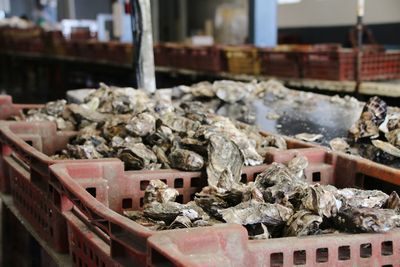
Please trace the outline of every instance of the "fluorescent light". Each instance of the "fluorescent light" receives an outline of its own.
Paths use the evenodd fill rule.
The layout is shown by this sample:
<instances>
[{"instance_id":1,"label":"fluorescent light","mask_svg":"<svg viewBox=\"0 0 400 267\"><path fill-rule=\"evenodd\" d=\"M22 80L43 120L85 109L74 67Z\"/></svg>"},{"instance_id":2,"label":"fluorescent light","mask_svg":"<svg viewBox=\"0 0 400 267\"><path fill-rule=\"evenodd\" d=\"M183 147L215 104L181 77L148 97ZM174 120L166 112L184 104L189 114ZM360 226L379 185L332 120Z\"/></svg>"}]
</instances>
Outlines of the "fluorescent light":
<instances>
[{"instance_id":1,"label":"fluorescent light","mask_svg":"<svg viewBox=\"0 0 400 267\"><path fill-rule=\"evenodd\" d=\"M278 4L292 4L301 2L301 0L278 0Z\"/></svg>"}]
</instances>

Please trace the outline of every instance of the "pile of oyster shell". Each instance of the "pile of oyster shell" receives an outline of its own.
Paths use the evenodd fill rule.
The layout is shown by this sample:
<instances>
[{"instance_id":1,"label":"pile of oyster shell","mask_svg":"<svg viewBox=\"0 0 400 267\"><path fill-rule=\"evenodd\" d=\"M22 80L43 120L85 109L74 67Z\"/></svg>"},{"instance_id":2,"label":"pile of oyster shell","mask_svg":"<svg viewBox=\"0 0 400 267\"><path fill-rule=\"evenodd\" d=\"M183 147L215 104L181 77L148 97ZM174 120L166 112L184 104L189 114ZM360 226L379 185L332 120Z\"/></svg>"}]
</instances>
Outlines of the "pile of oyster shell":
<instances>
[{"instance_id":1,"label":"pile of oyster shell","mask_svg":"<svg viewBox=\"0 0 400 267\"><path fill-rule=\"evenodd\" d=\"M365 105L359 120L355 123L349 131L350 138L353 146L358 148L358 153L366 157L380 162L391 161L400 158L400 113L389 113L385 102L376 96L369 99L369 101ZM350 150L350 146L342 146L341 149ZM337 143L330 142L334 146L339 144Z\"/></svg>"},{"instance_id":2,"label":"pile of oyster shell","mask_svg":"<svg viewBox=\"0 0 400 267\"><path fill-rule=\"evenodd\" d=\"M68 104L63 100L48 103L41 109L28 111L22 118L27 121L55 121L59 130L80 130L63 151L53 157L57 159L85 159L118 158L124 161L127 170L143 170L166 169L172 168L187 171L199 171L212 163L214 151L220 154L222 150L228 156L232 152L233 146L223 147L223 139L232 140L234 145L238 147L243 158L246 166L261 165L264 161L266 152L271 148L286 149L286 142L281 136L263 136L256 127L248 125L214 114L213 101L200 102L195 99L209 97L213 98L217 95L225 101L237 101L266 88L265 84L220 81L213 84L203 83L190 87L181 86L173 89L158 90L154 96L150 97L142 91L129 88L113 88L103 85L87 97L82 104Z\"/></svg>"},{"instance_id":3,"label":"pile of oyster shell","mask_svg":"<svg viewBox=\"0 0 400 267\"><path fill-rule=\"evenodd\" d=\"M400 226L400 199L396 192L389 195L377 190L339 189L331 185L309 184L305 181L304 170L308 164L307 159L300 157L295 158L286 166L282 164L274 163L268 167L256 177L255 181L244 184L240 182L241 170L244 160L239 149L229 140L218 140L219 136L213 136L208 149L217 148L220 152L224 147L229 148L231 154L219 153L213 153L210 163L207 167L208 185L195 195L194 200L182 205L174 200L179 194L177 190L169 187L160 180L152 180L145 192L143 211L124 211L125 216L152 230L160 230L209 226L222 223L233 223L242 225L248 230L249 239L263 239L294 236L314 235L338 232L360 233L365 232L386 232Z\"/></svg>"}]
</instances>

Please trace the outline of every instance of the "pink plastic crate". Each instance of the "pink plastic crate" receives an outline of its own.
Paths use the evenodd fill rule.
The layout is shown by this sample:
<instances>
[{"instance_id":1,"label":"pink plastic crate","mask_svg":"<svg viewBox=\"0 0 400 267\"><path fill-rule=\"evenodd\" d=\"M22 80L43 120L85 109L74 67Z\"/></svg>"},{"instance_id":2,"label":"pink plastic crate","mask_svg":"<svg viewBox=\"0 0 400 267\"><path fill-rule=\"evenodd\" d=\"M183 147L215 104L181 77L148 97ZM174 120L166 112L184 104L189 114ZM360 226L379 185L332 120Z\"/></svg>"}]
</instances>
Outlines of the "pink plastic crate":
<instances>
[{"instance_id":1,"label":"pink plastic crate","mask_svg":"<svg viewBox=\"0 0 400 267\"><path fill-rule=\"evenodd\" d=\"M153 262L148 260L147 247L147 239L157 233L142 226L121 215L124 210L140 210L143 203L144 192L150 180L157 179L165 181L169 186L177 189L180 194L178 202L185 203L193 199L195 193L200 191L206 182L201 173L195 173L166 170L147 172L124 172L123 162L114 162L104 163L99 162L82 164L76 163L51 165L52 174L50 183L54 186L54 200L58 208L64 212L75 208L85 215L81 219L106 235L110 238L110 257L120 263L124 262L137 266L144 266ZM306 171L307 180L312 183L331 184L341 187L364 187L364 180L358 178L363 174L358 168L358 162L317 148L308 148L283 151L271 151L267 157L267 161L287 162L296 155L304 155L309 159L310 164ZM264 170L266 166L245 168L242 177L242 181L252 181L256 175ZM240 226L235 226L239 231L233 236L246 237L246 242L253 242L247 240L247 236L242 236L246 230ZM207 232L219 232L215 228L204 228L204 238L209 238ZM266 242L275 243L275 239L266 241L253 241L264 248ZM314 236L315 250L323 238ZM285 243L288 249L293 249L292 243ZM340 243L342 234L334 237ZM364 235L353 235L353 238L363 238ZM208 248L204 245L208 251L213 251L214 247ZM296 238L293 243L302 243ZM372 257L367 261L374 261L377 259ZM277 245L284 241L277 239ZM166 266L175 261L165 262ZM196 242L193 246L202 246ZM371 241L361 239L366 243ZM251 251L254 247L249 245Z\"/></svg>"},{"instance_id":2,"label":"pink plastic crate","mask_svg":"<svg viewBox=\"0 0 400 267\"><path fill-rule=\"evenodd\" d=\"M39 108L43 107L43 105L37 104L14 104L12 100L12 97L8 95L0 95L0 120L6 120L12 117L13 116L18 116L22 110L32 109Z\"/></svg>"},{"instance_id":3,"label":"pink plastic crate","mask_svg":"<svg viewBox=\"0 0 400 267\"><path fill-rule=\"evenodd\" d=\"M236 225L222 225L214 228L201 228L185 230L167 231L150 237L148 241L149 251L149 266L267 266L275 267L282 266L374 266L398 266L400 259L400 230L396 230L383 234L338 234L332 235L282 238L262 241L254 241L248 240L246 228Z\"/></svg>"}]
</instances>

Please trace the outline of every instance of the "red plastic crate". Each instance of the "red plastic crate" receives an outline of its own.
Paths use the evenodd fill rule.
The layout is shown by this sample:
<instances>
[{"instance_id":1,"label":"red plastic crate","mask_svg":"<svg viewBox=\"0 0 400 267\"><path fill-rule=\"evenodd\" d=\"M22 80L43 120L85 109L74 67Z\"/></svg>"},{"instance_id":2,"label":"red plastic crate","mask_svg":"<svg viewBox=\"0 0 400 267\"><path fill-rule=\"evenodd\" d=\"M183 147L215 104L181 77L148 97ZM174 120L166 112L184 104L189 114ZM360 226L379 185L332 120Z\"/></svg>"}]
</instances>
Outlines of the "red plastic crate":
<instances>
[{"instance_id":1,"label":"red plastic crate","mask_svg":"<svg viewBox=\"0 0 400 267\"><path fill-rule=\"evenodd\" d=\"M1 126L13 124L17 124L20 122L10 121L5 121L13 116L18 116L22 110L34 108L39 108L44 105L22 104L14 104L12 101L12 97L7 95L0 95L0 124ZM3 160L3 155L9 155L11 152L7 147L2 145L0 140L0 147L1 145L0 154L0 192L5 193L10 191L9 179L6 179L8 170Z\"/></svg>"},{"instance_id":2,"label":"red plastic crate","mask_svg":"<svg viewBox=\"0 0 400 267\"><path fill-rule=\"evenodd\" d=\"M63 253L67 252L68 248L66 223L65 219L58 210L54 208L54 202L50 199L53 194L52 189L49 185L49 166L55 163L67 162L76 160L54 160L46 155L51 155L65 147L71 137L75 135L75 132L57 132L55 124L50 122L37 123L25 122L16 122L6 125L2 125L0 132L0 141L2 145L2 151L0 183L2 192L12 195L16 206L23 216L33 227L42 238L46 240L53 246L55 251ZM92 162L89 160L78 160L84 162ZM111 159L106 161L114 161Z\"/></svg>"},{"instance_id":3,"label":"red plastic crate","mask_svg":"<svg viewBox=\"0 0 400 267\"><path fill-rule=\"evenodd\" d=\"M168 43L166 44L165 45L165 51L167 55L168 63L167 61L168 66L178 68L186 69L190 68L190 59L188 56L188 52L185 46L180 44Z\"/></svg>"},{"instance_id":4,"label":"red plastic crate","mask_svg":"<svg viewBox=\"0 0 400 267\"><path fill-rule=\"evenodd\" d=\"M30 181L29 169L26 165L26 169L21 167L21 162L19 162L10 157L5 157L3 160L7 166L10 183L11 194L13 197L13 202L22 215L32 226L42 238L51 244L54 250L61 253L68 253L68 245L66 233L66 223L61 213L57 210L52 202L48 198L48 193L39 188Z\"/></svg>"},{"instance_id":5,"label":"red plastic crate","mask_svg":"<svg viewBox=\"0 0 400 267\"><path fill-rule=\"evenodd\" d=\"M168 66L168 60L166 52L165 45L163 44L156 44L154 47L154 51L155 65L158 66Z\"/></svg>"},{"instance_id":6,"label":"red plastic crate","mask_svg":"<svg viewBox=\"0 0 400 267\"><path fill-rule=\"evenodd\" d=\"M58 56L67 54L66 53L66 40L63 35L62 31L58 30L51 30L53 31L48 31L44 33L43 37L45 46L45 50L47 54L58 55Z\"/></svg>"},{"instance_id":7,"label":"red plastic crate","mask_svg":"<svg viewBox=\"0 0 400 267\"><path fill-rule=\"evenodd\" d=\"M98 231L97 234L92 234L94 227L86 224L79 218L80 214L73 211L69 212L64 212L64 216L66 219L68 227L68 231L69 251L72 258L72 262L74 266L122 266L121 264L111 258L110 253L109 239L105 235Z\"/></svg>"},{"instance_id":8,"label":"red plastic crate","mask_svg":"<svg viewBox=\"0 0 400 267\"><path fill-rule=\"evenodd\" d=\"M19 115L21 111L31 109L39 108L43 107L43 105L37 104L14 104L11 96L7 95L0 95L0 120L5 120L9 119L13 116L17 116Z\"/></svg>"},{"instance_id":9,"label":"red plastic crate","mask_svg":"<svg viewBox=\"0 0 400 267\"><path fill-rule=\"evenodd\" d=\"M344 234L326 235L318 237L310 236L298 238L292 237L261 241L248 240L246 228L237 225L223 225L211 229L197 228L186 230L167 231L150 237L148 241L149 251L149 266L255 266L269 266L273 267L284 266L340 266L344 267L351 266L398 266L400 259L400 230L396 230L383 234L360 234L356 235Z\"/></svg>"},{"instance_id":10,"label":"red plastic crate","mask_svg":"<svg viewBox=\"0 0 400 267\"><path fill-rule=\"evenodd\" d=\"M281 77L301 78L301 69L298 52L288 51L290 52L279 51L275 51L268 49L260 49L261 69L262 74L270 76Z\"/></svg>"},{"instance_id":11,"label":"red plastic crate","mask_svg":"<svg viewBox=\"0 0 400 267\"><path fill-rule=\"evenodd\" d=\"M302 67L303 65L303 72L304 78L314 79L335 80L354 80L355 76L354 67L355 69L355 57L354 53L346 51L347 52L341 51L328 52L326 51L320 51L318 52L306 52L302 54L303 60Z\"/></svg>"},{"instance_id":12,"label":"red plastic crate","mask_svg":"<svg viewBox=\"0 0 400 267\"><path fill-rule=\"evenodd\" d=\"M79 42L75 41L68 40L67 42L66 40L65 47L66 51L66 55L70 57L79 57L80 55L80 51L78 45Z\"/></svg>"},{"instance_id":13,"label":"red plastic crate","mask_svg":"<svg viewBox=\"0 0 400 267\"><path fill-rule=\"evenodd\" d=\"M56 163L77 162L96 162L96 160L54 160L46 155L51 155L65 147L71 137L75 136L76 132L57 132L55 123L49 122L42 122L38 123L26 122L14 122L2 125L0 132L0 142L2 145L2 155L0 169L0 190L4 193L12 194L17 207L23 215L43 238L51 243L58 252L65 252L66 248L66 225L65 220L60 219L60 214L55 211L51 200L53 192L48 182L50 173L49 166ZM303 146L304 144L295 141L289 142L289 146Z\"/></svg>"},{"instance_id":14,"label":"red plastic crate","mask_svg":"<svg viewBox=\"0 0 400 267\"><path fill-rule=\"evenodd\" d=\"M61 211L68 211L73 207L69 201L85 215L81 219L100 229L110 237L110 243L111 257L120 262L128 262L132 265L150 265L151 261L146 262L146 243L148 238L156 233L140 225L121 215L124 210L140 210L143 203L144 191L150 180L160 179L166 182L169 186L177 189L180 194L177 201L185 203L193 199L195 193L200 191L207 181L200 173L195 173L164 170L149 172L124 172L123 162L81 164L72 162L68 164L58 164L50 167L52 171L51 183L54 187L54 199ZM358 161L352 161L337 154L328 152L317 148L309 148L284 151L271 151L267 158L268 162L287 162L296 155L303 155L307 157L310 163L305 173L308 181L312 183L331 184L341 187L357 187L362 188L365 180L359 179L360 175L365 175L358 168ZM267 166L245 167L242 181L252 181L256 175L264 170ZM316 246L325 239L314 238L314 245L310 243L310 246ZM351 237L360 239L367 244L369 239L363 239L363 235ZM216 231L213 227L204 229L204 233ZM256 241L264 246L266 242L276 242L274 240ZM245 229L239 227L239 237ZM338 243L341 239L341 235L335 236ZM285 242L287 247L292 248L291 243ZM377 235L380 239L383 235Z\"/></svg>"},{"instance_id":15,"label":"red plastic crate","mask_svg":"<svg viewBox=\"0 0 400 267\"><path fill-rule=\"evenodd\" d=\"M53 160L47 155L52 155L56 152L66 148L70 138L76 135L76 132L65 131L61 132L57 132L56 125L52 122L12 122L4 124L0 131L0 143L2 146L2 156L8 156L12 153L18 156L24 162L28 165L31 170L36 173L37 179L33 182L39 184L43 179L46 183L49 175L49 166L56 163L66 162L62 160ZM302 148L316 146L289 137L285 137L289 148ZM0 168L0 179L1 190L5 192L9 191L9 180L7 175L1 175L3 173ZM269 133L261 132L265 136L270 135Z\"/></svg>"},{"instance_id":16,"label":"red plastic crate","mask_svg":"<svg viewBox=\"0 0 400 267\"><path fill-rule=\"evenodd\" d=\"M321 236L293 237L259 241L252 241L248 240L246 228L237 225L226 224L213 227L179 230L160 232L148 239L148 266L295 266L299 265L304 266L396 266L400 259L400 230L397 229L388 233L380 234L332 234ZM325 155L336 165L332 170L332 165L316 169L313 163L306 171L307 177L318 178L318 182L322 184L333 184L339 187L357 187L362 188L364 181L359 179L359 170L357 161L350 161L340 156ZM274 153L268 156L270 161L276 161L287 162L300 151L289 151L285 153ZM310 159L316 159L318 155L313 148L300 152ZM394 186L390 189L399 189L400 180L396 180L398 186ZM322 172L317 176L312 175L318 171Z\"/></svg>"},{"instance_id":17,"label":"red plastic crate","mask_svg":"<svg viewBox=\"0 0 400 267\"><path fill-rule=\"evenodd\" d=\"M260 74L261 70L260 59L258 49L254 47L250 46L224 46L223 48L224 56L224 60L226 60L227 71L231 73L238 74L245 74L256 75Z\"/></svg>"},{"instance_id":18,"label":"red plastic crate","mask_svg":"<svg viewBox=\"0 0 400 267\"><path fill-rule=\"evenodd\" d=\"M190 69L202 71L218 72L222 71L222 53L221 49L217 46L187 46L188 59L190 60L188 67Z\"/></svg>"},{"instance_id":19,"label":"red plastic crate","mask_svg":"<svg viewBox=\"0 0 400 267\"><path fill-rule=\"evenodd\" d=\"M317 52L307 52L302 54L304 78L334 80L355 80L355 53L351 50L339 50L332 52L321 51ZM365 81L374 80L396 79L400 77L400 52L365 52L362 59L361 79Z\"/></svg>"},{"instance_id":20,"label":"red plastic crate","mask_svg":"<svg viewBox=\"0 0 400 267\"><path fill-rule=\"evenodd\" d=\"M22 155L20 151L1 138L2 150L0 183L2 193L12 194L14 203L23 216L33 227L42 238L50 243L56 252L65 253L68 251L68 246L66 232L66 224L65 220L58 211L54 208L54 204L47 198L49 194L47 185L41 174L31 167L34 159L29 157L29 152ZM12 133L13 137L20 145L25 146L30 150L39 151L43 151L50 154L60 149L60 144L64 145L73 134L67 132L57 134L55 125L52 123L40 123L12 122L6 125L3 123L1 131ZM44 127L50 125L54 127ZM47 163L51 164L50 159ZM26 141L32 144L25 143ZM32 182L36 180L36 183Z\"/></svg>"},{"instance_id":21,"label":"red plastic crate","mask_svg":"<svg viewBox=\"0 0 400 267\"><path fill-rule=\"evenodd\" d=\"M163 44L158 44L154 46L155 64L158 66L162 66L180 68L196 70L202 71L219 72L223 70L222 56L222 52L219 46L202 46L188 45L186 46L178 44L172 43L165 43Z\"/></svg>"},{"instance_id":22,"label":"red plastic crate","mask_svg":"<svg viewBox=\"0 0 400 267\"><path fill-rule=\"evenodd\" d=\"M133 60L134 50L134 48L132 44L116 42L108 42L106 46L107 52L107 58L109 62L125 64L132 64Z\"/></svg>"}]
</instances>

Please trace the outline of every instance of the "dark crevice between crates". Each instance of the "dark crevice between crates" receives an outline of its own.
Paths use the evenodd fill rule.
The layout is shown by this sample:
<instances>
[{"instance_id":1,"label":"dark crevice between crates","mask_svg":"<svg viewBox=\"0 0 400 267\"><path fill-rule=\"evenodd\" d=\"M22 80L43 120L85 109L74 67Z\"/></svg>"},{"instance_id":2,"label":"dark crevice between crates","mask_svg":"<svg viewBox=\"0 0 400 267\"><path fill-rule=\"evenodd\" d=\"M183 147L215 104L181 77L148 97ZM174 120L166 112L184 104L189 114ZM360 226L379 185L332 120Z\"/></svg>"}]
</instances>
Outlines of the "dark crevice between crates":
<instances>
[{"instance_id":1,"label":"dark crevice between crates","mask_svg":"<svg viewBox=\"0 0 400 267\"><path fill-rule=\"evenodd\" d=\"M400 193L400 186L396 185L390 183L374 177L364 175L363 178L363 186L362 188L366 190L380 190L388 194L389 194L394 191L397 191L395 192Z\"/></svg>"},{"instance_id":2,"label":"dark crevice between crates","mask_svg":"<svg viewBox=\"0 0 400 267\"><path fill-rule=\"evenodd\" d=\"M240 182L243 183L247 183L247 174L243 173L242 173Z\"/></svg>"},{"instance_id":3,"label":"dark crevice between crates","mask_svg":"<svg viewBox=\"0 0 400 267\"><path fill-rule=\"evenodd\" d=\"M157 267L174 267L175 265L168 259L157 251L153 249L151 249L151 260L152 266Z\"/></svg>"},{"instance_id":4,"label":"dark crevice between crates","mask_svg":"<svg viewBox=\"0 0 400 267\"><path fill-rule=\"evenodd\" d=\"M197 188L202 187L206 185L206 180L204 179L199 178L201 177L192 177L191 179L190 186L193 188Z\"/></svg>"},{"instance_id":5,"label":"dark crevice between crates","mask_svg":"<svg viewBox=\"0 0 400 267\"><path fill-rule=\"evenodd\" d=\"M141 253L145 253L147 249L147 237L136 236L130 232L116 224L112 223L110 223L110 228L112 235L113 236L117 238L117 240L113 239L111 241L112 246L111 246L113 253L117 253L114 255L118 255L123 252L126 251L126 247L128 246L133 249ZM125 245L121 244L124 243Z\"/></svg>"},{"instance_id":6,"label":"dark crevice between crates","mask_svg":"<svg viewBox=\"0 0 400 267\"><path fill-rule=\"evenodd\" d=\"M182 204L183 204L183 195L178 195L176 198L175 202Z\"/></svg>"}]
</instances>

